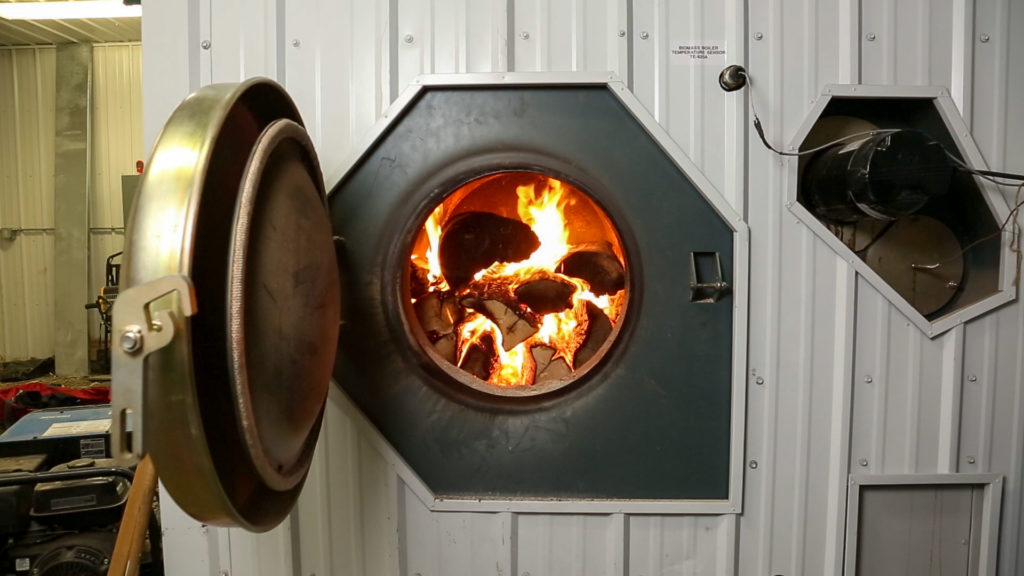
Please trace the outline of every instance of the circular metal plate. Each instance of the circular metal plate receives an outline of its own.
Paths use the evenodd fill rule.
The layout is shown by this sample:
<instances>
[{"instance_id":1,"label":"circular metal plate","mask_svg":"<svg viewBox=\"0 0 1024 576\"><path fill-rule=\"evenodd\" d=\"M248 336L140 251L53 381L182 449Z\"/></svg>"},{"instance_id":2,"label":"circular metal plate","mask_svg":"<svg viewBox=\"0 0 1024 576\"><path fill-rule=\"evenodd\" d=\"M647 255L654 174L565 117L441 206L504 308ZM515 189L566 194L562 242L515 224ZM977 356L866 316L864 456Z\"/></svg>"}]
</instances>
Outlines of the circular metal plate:
<instances>
[{"instance_id":1,"label":"circular metal plate","mask_svg":"<svg viewBox=\"0 0 1024 576\"><path fill-rule=\"evenodd\" d=\"M962 249L953 232L941 222L929 217L916 215L902 218L894 222L865 252L865 262L924 316L933 313L947 304L956 293L963 276L963 260Z\"/></svg>"},{"instance_id":2,"label":"circular metal plate","mask_svg":"<svg viewBox=\"0 0 1024 576\"><path fill-rule=\"evenodd\" d=\"M316 439L335 350L339 302L337 272L320 171L295 106L281 87L265 78L204 87L181 103L164 126L143 176L128 225L122 273L123 290L171 274L187 275L194 288L195 314L175 327L175 340L146 358L142 424L147 445L160 477L175 501L189 514L205 523L268 531L289 513L300 492ZM180 308L173 296L151 304L150 311Z\"/></svg>"},{"instance_id":3,"label":"circular metal plate","mask_svg":"<svg viewBox=\"0 0 1024 576\"><path fill-rule=\"evenodd\" d=\"M273 122L260 136L249 160L237 205L232 248L229 308L229 341L236 408L247 453L262 480L276 490L290 490L303 479L312 452L333 363L339 312L337 267L334 256L330 224L324 216L326 205L315 151L304 129L293 121L284 119Z\"/></svg>"}]
</instances>

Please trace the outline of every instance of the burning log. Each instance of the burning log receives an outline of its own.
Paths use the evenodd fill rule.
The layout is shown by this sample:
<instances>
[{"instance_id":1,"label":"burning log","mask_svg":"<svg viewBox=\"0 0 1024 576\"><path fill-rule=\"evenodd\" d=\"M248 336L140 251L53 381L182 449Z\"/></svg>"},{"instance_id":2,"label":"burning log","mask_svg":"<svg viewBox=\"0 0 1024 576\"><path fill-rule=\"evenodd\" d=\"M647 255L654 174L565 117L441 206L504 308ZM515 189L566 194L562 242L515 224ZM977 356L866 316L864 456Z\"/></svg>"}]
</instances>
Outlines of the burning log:
<instances>
[{"instance_id":1,"label":"burning log","mask_svg":"<svg viewBox=\"0 0 1024 576\"><path fill-rule=\"evenodd\" d=\"M595 356L612 332L612 326L611 322L601 309L591 302L587 301L585 305L585 311L587 320L585 336L580 346L576 351L573 364L576 368L580 368L588 361Z\"/></svg>"},{"instance_id":2,"label":"burning log","mask_svg":"<svg viewBox=\"0 0 1024 576\"><path fill-rule=\"evenodd\" d=\"M506 292L491 289L476 295L472 294L461 299L461 304L466 307L482 314L497 326L502 335L502 346L507 352L538 332L540 324L540 318L521 306Z\"/></svg>"},{"instance_id":3,"label":"burning log","mask_svg":"<svg viewBox=\"0 0 1024 576\"><path fill-rule=\"evenodd\" d=\"M457 335L453 332L442 336L432 343L434 349L439 355L450 363L455 364L457 359Z\"/></svg>"},{"instance_id":4,"label":"burning log","mask_svg":"<svg viewBox=\"0 0 1024 576\"><path fill-rule=\"evenodd\" d=\"M574 246L559 264L557 271L568 276L584 280L590 284L592 292L597 295L613 294L625 288L625 270L615 254L610 244L606 242L589 242Z\"/></svg>"},{"instance_id":5,"label":"burning log","mask_svg":"<svg viewBox=\"0 0 1024 576\"><path fill-rule=\"evenodd\" d=\"M485 334L475 342L472 343L458 366L483 381L487 381L490 377L498 360L498 357L494 347L494 342L491 334Z\"/></svg>"},{"instance_id":6,"label":"burning log","mask_svg":"<svg viewBox=\"0 0 1024 576\"><path fill-rule=\"evenodd\" d=\"M541 315L559 312L569 309L573 306L572 298L576 291L576 286L569 282L559 279L553 275L540 277L528 281L516 288L514 293L518 301L526 305L534 312Z\"/></svg>"},{"instance_id":7,"label":"burning log","mask_svg":"<svg viewBox=\"0 0 1024 576\"><path fill-rule=\"evenodd\" d=\"M542 384L558 380L570 376L573 372L564 358L559 357L553 361L541 372L536 375L534 382L535 385Z\"/></svg>"},{"instance_id":8,"label":"burning log","mask_svg":"<svg viewBox=\"0 0 1024 576\"><path fill-rule=\"evenodd\" d=\"M455 327L464 317L464 310L459 304L456 298L449 292L431 292L418 299L413 306L414 310L423 330L428 333L435 332L442 335L452 333Z\"/></svg>"},{"instance_id":9,"label":"burning log","mask_svg":"<svg viewBox=\"0 0 1024 576\"><path fill-rule=\"evenodd\" d=\"M519 221L485 212L467 212L452 219L446 226L440 240L439 255L442 274L452 289L461 287L470 281L476 273L487 268L496 262L516 262L526 259L541 245L538 237L529 226Z\"/></svg>"},{"instance_id":10,"label":"burning log","mask_svg":"<svg viewBox=\"0 0 1024 576\"><path fill-rule=\"evenodd\" d=\"M410 284L410 294L413 300L417 300L428 293L430 285L428 276L429 270L412 262L410 265L410 274L409 278Z\"/></svg>"},{"instance_id":11,"label":"burning log","mask_svg":"<svg viewBox=\"0 0 1024 576\"><path fill-rule=\"evenodd\" d=\"M554 358L556 351L555 349L545 345L532 346L530 351L533 360L535 377L533 381L534 385L553 381L571 375L572 370L562 357Z\"/></svg>"},{"instance_id":12,"label":"burning log","mask_svg":"<svg viewBox=\"0 0 1024 576\"><path fill-rule=\"evenodd\" d=\"M556 352L554 348L544 345L535 345L530 348L530 351L534 366L534 371L539 374L549 365Z\"/></svg>"}]
</instances>

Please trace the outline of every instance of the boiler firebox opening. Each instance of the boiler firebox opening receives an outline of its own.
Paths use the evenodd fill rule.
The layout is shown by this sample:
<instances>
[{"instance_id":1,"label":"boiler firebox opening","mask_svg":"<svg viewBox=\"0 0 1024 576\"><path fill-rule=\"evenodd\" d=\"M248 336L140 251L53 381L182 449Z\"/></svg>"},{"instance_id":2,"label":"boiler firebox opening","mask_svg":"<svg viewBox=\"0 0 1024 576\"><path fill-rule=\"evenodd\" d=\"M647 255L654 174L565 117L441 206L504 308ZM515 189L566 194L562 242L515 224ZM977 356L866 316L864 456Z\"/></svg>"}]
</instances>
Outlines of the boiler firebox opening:
<instances>
[{"instance_id":1,"label":"boiler firebox opening","mask_svg":"<svg viewBox=\"0 0 1024 576\"><path fill-rule=\"evenodd\" d=\"M509 171L483 176L459 186L432 211L414 239L408 272L409 296L415 321L410 324L422 331L420 341L434 360L458 380L477 389L501 395L527 395L554 390L570 383L598 362L617 332L626 309L628 271L620 238L608 215L584 192L566 181L532 171Z\"/></svg>"}]
</instances>

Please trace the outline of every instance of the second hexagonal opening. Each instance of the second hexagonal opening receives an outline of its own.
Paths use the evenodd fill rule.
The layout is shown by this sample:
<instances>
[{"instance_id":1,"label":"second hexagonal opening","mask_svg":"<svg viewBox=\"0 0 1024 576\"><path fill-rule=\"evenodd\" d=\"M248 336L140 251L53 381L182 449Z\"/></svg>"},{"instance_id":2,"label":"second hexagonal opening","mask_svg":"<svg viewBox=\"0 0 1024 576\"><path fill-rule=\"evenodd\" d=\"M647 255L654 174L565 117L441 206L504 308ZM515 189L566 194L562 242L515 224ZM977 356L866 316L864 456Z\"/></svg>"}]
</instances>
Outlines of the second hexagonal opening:
<instances>
[{"instance_id":1,"label":"second hexagonal opening","mask_svg":"<svg viewBox=\"0 0 1024 576\"><path fill-rule=\"evenodd\" d=\"M999 288L1001 242L998 224L975 177L958 167L964 156L931 98L833 97L798 148L802 151L823 148L799 158L798 201L925 318L933 321L993 295Z\"/></svg>"}]
</instances>

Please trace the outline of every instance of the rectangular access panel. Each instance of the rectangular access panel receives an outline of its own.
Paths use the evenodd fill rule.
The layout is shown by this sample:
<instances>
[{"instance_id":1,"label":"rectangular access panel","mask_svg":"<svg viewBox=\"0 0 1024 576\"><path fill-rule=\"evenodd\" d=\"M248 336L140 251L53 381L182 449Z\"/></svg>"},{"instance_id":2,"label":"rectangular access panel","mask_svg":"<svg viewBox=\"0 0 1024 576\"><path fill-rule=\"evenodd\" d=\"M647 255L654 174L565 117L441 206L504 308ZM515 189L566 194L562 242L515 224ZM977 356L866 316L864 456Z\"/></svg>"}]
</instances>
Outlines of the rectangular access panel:
<instances>
[{"instance_id":1,"label":"rectangular access panel","mask_svg":"<svg viewBox=\"0 0 1024 576\"><path fill-rule=\"evenodd\" d=\"M854 477L851 481L847 533L847 558L845 574L868 576L898 575L903 576L957 575L970 576L994 573L993 555L997 538L999 494L1002 478L995 477L988 482L972 475L907 475L903 476Z\"/></svg>"}]
</instances>

